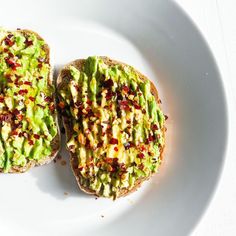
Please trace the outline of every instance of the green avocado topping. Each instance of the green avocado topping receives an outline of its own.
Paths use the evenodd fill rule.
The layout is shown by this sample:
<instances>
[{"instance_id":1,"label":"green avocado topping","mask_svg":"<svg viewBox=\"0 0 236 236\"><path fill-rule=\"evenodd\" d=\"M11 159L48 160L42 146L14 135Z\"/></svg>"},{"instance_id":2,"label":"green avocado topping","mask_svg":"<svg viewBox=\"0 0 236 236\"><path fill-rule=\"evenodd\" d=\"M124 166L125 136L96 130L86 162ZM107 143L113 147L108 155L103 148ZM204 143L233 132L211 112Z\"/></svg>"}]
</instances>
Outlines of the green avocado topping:
<instances>
[{"instance_id":1,"label":"green avocado topping","mask_svg":"<svg viewBox=\"0 0 236 236\"><path fill-rule=\"evenodd\" d=\"M69 68L71 79L67 86L59 87L59 97L60 101L59 106L62 110L62 114L70 118L70 126L73 130L72 136L67 143L68 149L78 156L78 172L81 184L86 188L93 190L97 195L107 197L115 198L121 194L124 190L130 190L141 180L147 178L153 173L157 172L159 166L161 162L161 151L164 146L164 116L150 89L150 81L143 81L140 76L131 66L113 65L106 65L101 57L89 57L80 71L73 66Z\"/></svg>"},{"instance_id":2,"label":"green avocado topping","mask_svg":"<svg viewBox=\"0 0 236 236\"><path fill-rule=\"evenodd\" d=\"M0 42L0 168L7 172L12 168L26 166L29 161L42 162L44 158L52 154L51 142L57 133L57 129L54 117L55 115L54 100L52 96L54 89L48 82L48 76L50 72L49 56L46 50L46 46L45 42L37 37L34 33L19 31L10 32L2 30L0 32L1 37Z\"/></svg>"}]
</instances>

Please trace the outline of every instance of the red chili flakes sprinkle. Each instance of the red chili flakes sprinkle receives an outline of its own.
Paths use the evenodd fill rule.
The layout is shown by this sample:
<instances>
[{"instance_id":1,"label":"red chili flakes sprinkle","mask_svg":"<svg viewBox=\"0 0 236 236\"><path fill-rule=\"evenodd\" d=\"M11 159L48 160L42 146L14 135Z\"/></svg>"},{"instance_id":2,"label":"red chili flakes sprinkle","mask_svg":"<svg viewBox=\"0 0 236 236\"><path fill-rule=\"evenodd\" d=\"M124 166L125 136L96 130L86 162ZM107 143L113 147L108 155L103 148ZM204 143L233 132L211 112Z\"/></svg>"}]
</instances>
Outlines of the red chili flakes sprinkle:
<instances>
[{"instance_id":1,"label":"red chili flakes sprinkle","mask_svg":"<svg viewBox=\"0 0 236 236\"><path fill-rule=\"evenodd\" d=\"M32 86L32 82L28 81L25 81L24 84L27 85Z\"/></svg>"},{"instance_id":2,"label":"red chili flakes sprinkle","mask_svg":"<svg viewBox=\"0 0 236 236\"><path fill-rule=\"evenodd\" d=\"M112 164L113 162L113 158L111 158L107 157L105 160L106 163Z\"/></svg>"},{"instance_id":3,"label":"red chili flakes sprinkle","mask_svg":"<svg viewBox=\"0 0 236 236\"><path fill-rule=\"evenodd\" d=\"M10 67L14 70L16 70L16 68L22 66L20 64L16 62L12 59L8 58L5 58L5 61L8 65Z\"/></svg>"},{"instance_id":4,"label":"red chili flakes sprinkle","mask_svg":"<svg viewBox=\"0 0 236 236\"><path fill-rule=\"evenodd\" d=\"M129 91L129 87L127 86L123 86L122 89L125 93L128 93Z\"/></svg>"},{"instance_id":5,"label":"red chili flakes sprinkle","mask_svg":"<svg viewBox=\"0 0 236 236\"><path fill-rule=\"evenodd\" d=\"M140 148L141 151L145 151L146 149L146 148L143 144Z\"/></svg>"},{"instance_id":6,"label":"red chili flakes sprinkle","mask_svg":"<svg viewBox=\"0 0 236 236\"><path fill-rule=\"evenodd\" d=\"M142 96L142 93L140 92L137 94L140 96Z\"/></svg>"},{"instance_id":7,"label":"red chili flakes sprinkle","mask_svg":"<svg viewBox=\"0 0 236 236\"><path fill-rule=\"evenodd\" d=\"M41 135L35 134L33 135L35 139L39 139L41 137L39 136Z\"/></svg>"},{"instance_id":8,"label":"red chili flakes sprinkle","mask_svg":"<svg viewBox=\"0 0 236 236\"><path fill-rule=\"evenodd\" d=\"M0 98L0 102L3 103L4 101L4 97L1 96Z\"/></svg>"},{"instance_id":9,"label":"red chili flakes sprinkle","mask_svg":"<svg viewBox=\"0 0 236 236\"><path fill-rule=\"evenodd\" d=\"M34 145L34 144L33 140L28 139L30 140L28 140L29 145Z\"/></svg>"},{"instance_id":10,"label":"red chili flakes sprinkle","mask_svg":"<svg viewBox=\"0 0 236 236\"><path fill-rule=\"evenodd\" d=\"M78 170L81 171L85 168L83 167L79 167Z\"/></svg>"},{"instance_id":11,"label":"red chili flakes sprinkle","mask_svg":"<svg viewBox=\"0 0 236 236\"><path fill-rule=\"evenodd\" d=\"M29 98L31 101L35 101L35 98L30 96Z\"/></svg>"},{"instance_id":12,"label":"red chili flakes sprinkle","mask_svg":"<svg viewBox=\"0 0 236 236\"><path fill-rule=\"evenodd\" d=\"M14 41L13 41L8 37L6 37L4 41L6 45L10 46L10 47L14 45Z\"/></svg>"},{"instance_id":13,"label":"red chili flakes sprinkle","mask_svg":"<svg viewBox=\"0 0 236 236\"><path fill-rule=\"evenodd\" d=\"M97 144L97 148L101 148L103 145L103 141L102 141Z\"/></svg>"},{"instance_id":14,"label":"red chili flakes sprinkle","mask_svg":"<svg viewBox=\"0 0 236 236\"><path fill-rule=\"evenodd\" d=\"M167 114L166 116L165 114L165 120L169 119L168 118Z\"/></svg>"},{"instance_id":15,"label":"red chili flakes sprinkle","mask_svg":"<svg viewBox=\"0 0 236 236\"><path fill-rule=\"evenodd\" d=\"M114 92L110 91L109 90L106 94L106 100L110 100L115 94Z\"/></svg>"},{"instance_id":16,"label":"red chili flakes sprinkle","mask_svg":"<svg viewBox=\"0 0 236 236\"><path fill-rule=\"evenodd\" d=\"M15 116L16 115L20 114L19 110L15 108L12 112Z\"/></svg>"},{"instance_id":17,"label":"red chili flakes sprinkle","mask_svg":"<svg viewBox=\"0 0 236 236\"><path fill-rule=\"evenodd\" d=\"M92 105L92 101L88 99L86 103L91 106Z\"/></svg>"},{"instance_id":18,"label":"red chili flakes sprinkle","mask_svg":"<svg viewBox=\"0 0 236 236\"><path fill-rule=\"evenodd\" d=\"M21 121L23 119L23 115L22 114L18 114L17 117L17 119Z\"/></svg>"},{"instance_id":19,"label":"red chili flakes sprinkle","mask_svg":"<svg viewBox=\"0 0 236 236\"><path fill-rule=\"evenodd\" d=\"M145 114L146 114L146 110L144 109L142 109L142 113Z\"/></svg>"},{"instance_id":20,"label":"red chili flakes sprinkle","mask_svg":"<svg viewBox=\"0 0 236 236\"><path fill-rule=\"evenodd\" d=\"M114 84L112 79L109 79L103 82L103 87L107 88L111 88L113 85Z\"/></svg>"},{"instance_id":21,"label":"red chili flakes sprinkle","mask_svg":"<svg viewBox=\"0 0 236 236\"><path fill-rule=\"evenodd\" d=\"M8 52L8 56L10 57L14 57L14 54L10 52Z\"/></svg>"},{"instance_id":22,"label":"red chili flakes sprinkle","mask_svg":"<svg viewBox=\"0 0 236 236\"><path fill-rule=\"evenodd\" d=\"M19 92L19 95L23 95L28 93L28 90L26 89L23 89L19 90L18 94Z\"/></svg>"},{"instance_id":23,"label":"red chili flakes sprinkle","mask_svg":"<svg viewBox=\"0 0 236 236\"><path fill-rule=\"evenodd\" d=\"M61 109L64 109L65 107L65 103L61 101L60 101L58 105Z\"/></svg>"},{"instance_id":24,"label":"red chili flakes sprinkle","mask_svg":"<svg viewBox=\"0 0 236 236\"><path fill-rule=\"evenodd\" d=\"M49 107L50 111L53 112L55 111L55 105L52 103Z\"/></svg>"},{"instance_id":25,"label":"red chili flakes sprinkle","mask_svg":"<svg viewBox=\"0 0 236 236\"><path fill-rule=\"evenodd\" d=\"M47 102L52 102L52 98L48 96L47 97L46 96L44 100Z\"/></svg>"},{"instance_id":26,"label":"red chili flakes sprinkle","mask_svg":"<svg viewBox=\"0 0 236 236\"><path fill-rule=\"evenodd\" d=\"M133 101L133 105L135 108L136 109L141 109L141 106L139 105L138 104L136 101Z\"/></svg>"},{"instance_id":27,"label":"red chili flakes sprinkle","mask_svg":"<svg viewBox=\"0 0 236 236\"><path fill-rule=\"evenodd\" d=\"M152 126L152 130L155 130L153 131L158 130L158 126L155 124L153 125Z\"/></svg>"},{"instance_id":28,"label":"red chili flakes sprinkle","mask_svg":"<svg viewBox=\"0 0 236 236\"><path fill-rule=\"evenodd\" d=\"M144 164L142 162L139 166L139 169L143 170L144 168Z\"/></svg>"},{"instance_id":29,"label":"red chili flakes sprinkle","mask_svg":"<svg viewBox=\"0 0 236 236\"><path fill-rule=\"evenodd\" d=\"M26 42L24 42L27 47L33 45L33 41L28 39L27 37L25 41Z\"/></svg>"},{"instance_id":30,"label":"red chili flakes sprinkle","mask_svg":"<svg viewBox=\"0 0 236 236\"><path fill-rule=\"evenodd\" d=\"M117 153L118 151L118 147L114 147L114 149Z\"/></svg>"},{"instance_id":31,"label":"red chili flakes sprinkle","mask_svg":"<svg viewBox=\"0 0 236 236\"><path fill-rule=\"evenodd\" d=\"M42 67L42 63L38 63L38 66L37 67L41 69Z\"/></svg>"},{"instance_id":32,"label":"red chili flakes sprinkle","mask_svg":"<svg viewBox=\"0 0 236 236\"><path fill-rule=\"evenodd\" d=\"M11 135L18 135L18 132L15 130L14 129L11 133Z\"/></svg>"},{"instance_id":33,"label":"red chili flakes sprinkle","mask_svg":"<svg viewBox=\"0 0 236 236\"><path fill-rule=\"evenodd\" d=\"M149 143L150 142L154 141L154 137L150 135L148 139Z\"/></svg>"},{"instance_id":34,"label":"red chili flakes sprinkle","mask_svg":"<svg viewBox=\"0 0 236 236\"><path fill-rule=\"evenodd\" d=\"M128 101L126 100L122 100L124 101L120 101L120 108L121 110L130 111L130 106L129 108Z\"/></svg>"},{"instance_id":35,"label":"red chili flakes sprinkle","mask_svg":"<svg viewBox=\"0 0 236 236\"><path fill-rule=\"evenodd\" d=\"M138 156L138 158L143 159L144 158L144 154L142 153L140 153L136 156Z\"/></svg>"},{"instance_id":36,"label":"red chili flakes sprinkle","mask_svg":"<svg viewBox=\"0 0 236 236\"><path fill-rule=\"evenodd\" d=\"M111 138L110 140L110 144L114 144L112 145L118 144L118 139L115 138Z\"/></svg>"}]
</instances>

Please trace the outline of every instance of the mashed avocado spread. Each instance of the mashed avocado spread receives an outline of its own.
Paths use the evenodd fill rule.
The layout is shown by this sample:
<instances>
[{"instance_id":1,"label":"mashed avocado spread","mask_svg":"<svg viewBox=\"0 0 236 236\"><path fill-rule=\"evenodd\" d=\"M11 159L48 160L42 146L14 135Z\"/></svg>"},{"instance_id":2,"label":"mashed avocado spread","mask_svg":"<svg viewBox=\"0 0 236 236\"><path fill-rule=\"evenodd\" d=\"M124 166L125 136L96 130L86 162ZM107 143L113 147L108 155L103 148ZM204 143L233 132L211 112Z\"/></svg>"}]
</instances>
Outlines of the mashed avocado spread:
<instances>
[{"instance_id":1,"label":"mashed avocado spread","mask_svg":"<svg viewBox=\"0 0 236 236\"><path fill-rule=\"evenodd\" d=\"M59 107L63 110L63 114L70 119L73 134L71 138L67 143L68 148L72 153L78 157L78 173L80 180L82 186L91 190L100 196L116 198L124 189L131 190L138 181L146 178L157 171L161 162L160 153L164 145L164 136L163 131L165 118L157 103L153 94L151 93L150 82L142 80L139 75L132 67L119 65L110 66L105 64L102 58L98 57L89 57L85 62L83 69L80 71L73 66L69 67L71 78L70 82L59 90L60 98Z\"/></svg>"},{"instance_id":2,"label":"mashed avocado spread","mask_svg":"<svg viewBox=\"0 0 236 236\"><path fill-rule=\"evenodd\" d=\"M54 115L55 109L52 95L54 91L53 87L48 82L48 77L50 72L49 57L46 47L45 42L37 37L34 33L20 31L8 32L0 29L0 122L0 167L4 172L8 172L11 167L24 167L30 161L41 162L46 157L52 154L51 142L56 135L57 131Z\"/></svg>"}]
</instances>

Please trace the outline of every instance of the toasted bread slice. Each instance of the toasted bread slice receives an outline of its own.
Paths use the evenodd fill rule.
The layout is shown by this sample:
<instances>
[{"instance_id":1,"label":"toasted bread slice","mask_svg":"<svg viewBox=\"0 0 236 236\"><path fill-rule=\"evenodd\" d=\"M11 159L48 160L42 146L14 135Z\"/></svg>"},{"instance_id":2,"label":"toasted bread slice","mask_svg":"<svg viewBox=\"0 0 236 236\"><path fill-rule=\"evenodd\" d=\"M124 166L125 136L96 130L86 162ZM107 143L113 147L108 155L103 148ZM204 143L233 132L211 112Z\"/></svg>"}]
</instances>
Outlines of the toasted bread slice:
<instances>
[{"instance_id":1,"label":"toasted bread slice","mask_svg":"<svg viewBox=\"0 0 236 236\"><path fill-rule=\"evenodd\" d=\"M60 132L58 124L57 110L55 109L56 105L56 100L55 93L51 93L50 95L51 99L50 104L53 109L53 105L54 107L53 111L52 109L50 113L50 114L53 118L56 130L56 134L50 142L51 149L51 153L37 160L34 160L33 158L26 156L26 158L27 162L23 165L13 165L6 171L5 172L4 168L0 168L0 172L15 173L21 173L25 172L31 168L35 166L43 165L48 163L52 161L57 155L59 151L60 147ZM43 41L45 43L41 46L45 54L45 58L44 62L48 64L49 66L49 72L46 79L48 87L52 88L53 89L55 84L53 80L53 71L52 67L50 63L50 49L48 45L43 38L36 33L36 32L26 29L19 29L16 31L6 31L2 30L0 36L0 45L1 45L8 35L14 34L14 32L18 32L22 34L23 36L28 37L29 35L33 35L39 40ZM30 47L32 42L29 42ZM20 89L21 87L23 85L20 85ZM1 91L0 89L0 93L1 95ZM34 99L36 98L32 98L32 100ZM1 115L1 111L0 109L0 113Z\"/></svg>"},{"instance_id":2,"label":"toasted bread slice","mask_svg":"<svg viewBox=\"0 0 236 236\"><path fill-rule=\"evenodd\" d=\"M64 68L60 72L57 79L57 92L66 87L70 81L72 77L70 71L71 65L80 71L82 71L86 61L85 59L78 59L64 66ZM78 168L79 163L78 162L78 158L77 154L72 152L68 149L70 153L70 163L79 188L86 193L101 197L102 195L93 190L89 187L84 185L82 182L82 176ZM129 188L122 188L117 195L116 195L111 198L115 199L120 197L125 196L138 189L143 182L151 177L152 173L148 176L137 179L132 188L128 189ZM67 141L71 139L73 134L72 118L67 116L63 116L62 113L63 124L65 128L66 132ZM111 66L116 66L118 65L124 68L128 66L127 64L102 56L104 57L99 57L106 65ZM157 89L150 80L150 89L152 94L155 98L156 103L160 106L161 101L159 98ZM139 77L143 81L148 81L148 78L139 72L140 71L135 70ZM163 153L165 145L164 143L159 149L160 153L159 160L163 160ZM163 139L165 139L165 131L166 129L164 125L161 129L161 132L163 136ZM59 101L61 100L59 94Z\"/></svg>"}]
</instances>

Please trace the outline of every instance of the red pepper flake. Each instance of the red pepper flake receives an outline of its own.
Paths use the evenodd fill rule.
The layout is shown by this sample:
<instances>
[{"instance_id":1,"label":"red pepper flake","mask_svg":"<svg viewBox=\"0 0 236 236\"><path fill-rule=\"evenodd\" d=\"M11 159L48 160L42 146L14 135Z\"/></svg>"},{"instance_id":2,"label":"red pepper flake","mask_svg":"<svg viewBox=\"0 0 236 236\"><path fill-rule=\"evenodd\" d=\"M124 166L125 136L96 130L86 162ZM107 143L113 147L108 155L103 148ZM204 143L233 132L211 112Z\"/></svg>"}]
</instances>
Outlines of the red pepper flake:
<instances>
[{"instance_id":1,"label":"red pepper flake","mask_svg":"<svg viewBox=\"0 0 236 236\"><path fill-rule=\"evenodd\" d=\"M23 90L19 90L18 94L19 92L19 95L23 95L28 93L28 90L26 89L21 89Z\"/></svg>"},{"instance_id":2,"label":"red pepper flake","mask_svg":"<svg viewBox=\"0 0 236 236\"><path fill-rule=\"evenodd\" d=\"M153 131L158 130L158 126L155 124L153 125L152 126L152 130L155 130Z\"/></svg>"},{"instance_id":3,"label":"red pepper flake","mask_svg":"<svg viewBox=\"0 0 236 236\"><path fill-rule=\"evenodd\" d=\"M4 97L1 96L0 98L0 102L3 103L4 101Z\"/></svg>"},{"instance_id":4,"label":"red pepper flake","mask_svg":"<svg viewBox=\"0 0 236 236\"><path fill-rule=\"evenodd\" d=\"M118 147L114 147L114 149L117 153L118 151Z\"/></svg>"},{"instance_id":5,"label":"red pepper flake","mask_svg":"<svg viewBox=\"0 0 236 236\"><path fill-rule=\"evenodd\" d=\"M138 156L138 158L143 159L144 158L144 154L142 153L140 153L136 156Z\"/></svg>"},{"instance_id":6,"label":"red pepper flake","mask_svg":"<svg viewBox=\"0 0 236 236\"><path fill-rule=\"evenodd\" d=\"M46 96L44 100L47 102L52 102L52 97L47 96L47 98Z\"/></svg>"},{"instance_id":7,"label":"red pepper flake","mask_svg":"<svg viewBox=\"0 0 236 236\"><path fill-rule=\"evenodd\" d=\"M154 141L154 137L150 135L148 139L150 143L151 142Z\"/></svg>"},{"instance_id":8,"label":"red pepper flake","mask_svg":"<svg viewBox=\"0 0 236 236\"><path fill-rule=\"evenodd\" d=\"M32 86L32 82L28 81L25 81L24 84L27 85Z\"/></svg>"},{"instance_id":9,"label":"red pepper flake","mask_svg":"<svg viewBox=\"0 0 236 236\"><path fill-rule=\"evenodd\" d=\"M26 42L24 42L27 47L33 45L33 41L28 39L27 37L25 41Z\"/></svg>"},{"instance_id":10,"label":"red pepper flake","mask_svg":"<svg viewBox=\"0 0 236 236\"><path fill-rule=\"evenodd\" d=\"M18 135L18 132L15 130L14 129L11 133L11 135Z\"/></svg>"},{"instance_id":11,"label":"red pepper flake","mask_svg":"<svg viewBox=\"0 0 236 236\"><path fill-rule=\"evenodd\" d=\"M29 145L34 145L34 143L30 138L28 141Z\"/></svg>"},{"instance_id":12,"label":"red pepper flake","mask_svg":"<svg viewBox=\"0 0 236 236\"><path fill-rule=\"evenodd\" d=\"M142 109L142 113L145 114L146 114L146 110L144 109Z\"/></svg>"},{"instance_id":13,"label":"red pepper flake","mask_svg":"<svg viewBox=\"0 0 236 236\"><path fill-rule=\"evenodd\" d=\"M39 139L41 137L39 136L41 135L35 134L33 135L35 139Z\"/></svg>"},{"instance_id":14,"label":"red pepper flake","mask_svg":"<svg viewBox=\"0 0 236 236\"><path fill-rule=\"evenodd\" d=\"M12 112L15 116L16 115L20 114L19 110L15 108Z\"/></svg>"},{"instance_id":15,"label":"red pepper flake","mask_svg":"<svg viewBox=\"0 0 236 236\"><path fill-rule=\"evenodd\" d=\"M18 114L17 117L17 119L21 121L23 119L23 115L22 114Z\"/></svg>"},{"instance_id":16,"label":"red pepper flake","mask_svg":"<svg viewBox=\"0 0 236 236\"><path fill-rule=\"evenodd\" d=\"M166 116L165 114L165 120L169 119L168 118L167 114Z\"/></svg>"},{"instance_id":17,"label":"red pepper flake","mask_svg":"<svg viewBox=\"0 0 236 236\"><path fill-rule=\"evenodd\" d=\"M41 69L42 67L42 63L38 63L38 66L37 67Z\"/></svg>"},{"instance_id":18,"label":"red pepper flake","mask_svg":"<svg viewBox=\"0 0 236 236\"><path fill-rule=\"evenodd\" d=\"M58 105L61 109L64 109L65 107L65 103L61 101L60 101Z\"/></svg>"},{"instance_id":19,"label":"red pepper flake","mask_svg":"<svg viewBox=\"0 0 236 236\"><path fill-rule=\"evenodd\" d=\"M102 141L97 144L97 148L101 148L103 145L103 141Z\"/></svg>"},{"instance_id":20,"label":"red pepper flake","mask_svg":"<svg viewBox=\"0 0 236 236\"><path fill-rule=\"evenodd\" d=\"M118 139L115 138L111 138L110 140L110 144L114 144L112 145L118 144Z\"/></svg>"},{"instance_id":21,"label":"red pepper flake","mask_svg":"<svg viewBox=\"0 0 236 236\"><path fill-rule=\"evenodd\" d=\"M141 109L141 106L139 105L138 104L136 101L133 101L133 106L134 104L135 109Z\"/></svg>"},{"instance_id":22,"label":"red pepper flake","mask_svg":"<svg viewBox=\"0 0 236 236\"><path fill-rule=\"evenodd\" d=\"M126 93L130 92L129 91L129 87L125 85L122 87L122 90Z\"/></svg>"},{"instance_id":23,"label":"red pepper flake","mask_svg":"<svg viewBox=\"0 0 236 236\"><path fill-rule=\"evenodd\" d=\"M10 57L14 57L13 53L9 52L8 53L9 58Z\"/></svg>"},{"instance_id":24,"label":"red pepper flake","mask_svg":"<svg viewBox=\"0 0 236 236\"><path fill-rule=\"evenodd\" d=\"M130 106L129 108L128 101L126 100L122 100L124 101L120 101L120 108L121 110L130 111Z\"/></svg>"},{"instance_id":25,"label":"red pepper flake","mask_svg":"<svg viewBox=\"0 0 236 236\"><path fill-rule=\"evenodd\" d=\"M8 65L10 67L14 70L16 70L16 68L22 66L20 64L16 62L12 59L8 58L5 58L5 61Z\"/></svg>"},{"instance_id":26,"label":"red pepper flake","mask_svg":"<svg viewBox=\"0 0 236 236\"><path fill-rule=\"evenodd\" d=\"M10 47L14 45L14 41L13 41L8 37L6 37L4 41L6 45L10 46Z\"/></svg>"},{"instance_id":27,"label":"red pepper flake","mask_svg":"<svg viewBox=\"0 0 236 236\"><path fill-rule=\"evenodd\" d=\"M149 153L147 154L151 156L153 154L151 152L147 152Z\"/></svg>"},{"instance_id":28,"label":"red pepper flake","mask_svg":"<svg viewBox=\"0 0 236 236\"><path fill-rule=\"evenodd\" d=\"M53 112L55 111L55 105L52 103L49 107L50 111ZM44 108L45 108L45 107L44 106Z\"/></svg>"},{"instance_id":29,"label":"red pepper flake","mask_svg":"<svg viewBox=\"0 0 236 236\"><path fill-rule=\"evenodd\" d=\"M146 148L143 144L140 148L141 151L145 151L146 149Z\"/></svg>"},{"instance_id":30,"label":"red pepper flake","mask_svg":"<svg viewBox=\"0 0 236 236\"><path fill-rule=\"evenodd\" d=\"M105 160L106 163L112 164L113 162L113 158L111 158L107 157Z\"/></svg>"},{"instance_id":31,"label":"red pepper flake","mask_svg":"<svg viewBox=\"0 0 236 236\"><path fill-rule=\"evenodd\" d=\"M109 90L106 94L106 100L110 100L115 94L115 93Z\"/></svg>"},{"instance_id":32,"label":"red pepper flake","mask_svg":"<svg viewBox=\"0 0 236 236\"><path fill-rule=\"evenodd\" d=\"M112 79L109 79L103 82L103 87L107 88L111 88L113 85L114 84Z\"/></svg>"},{"instance_id":33,"label":"red pepper flake","mask_svg":"<svg viewBox=\"0 0 236 236\"><path fill-rule=\"evenodd\" d=\"M137 94L140 96L142 96L142 93L140 92Z\"/></svg>"},{"instance_id":34,"label":"red pepper flake","mask_svg":"<svg viewBox=\"0 0 236 236\"><path fill-rule=\"evenodd\" d=\"M81 171L85 168L83 167L79 167L78 170Z\"/></svg>"},{"instance_id":35,"label":"red pepper flake","mask_svg":"<svg viewBox=\"0 0 236 236\"><path fill-rule=\"evenodd\" d=\"M142 162L139 166L139 169L143 170L144 168L144 164Z\"/></svg>"},{"instance_id":36,"label":"red pepper flake","mask_svg":"<svg viewBox=\"0 0 236 236\"><path fill-rule=\"evenodd\" d=\"M91 106L92 105L92 101L88 99L86 103Z\"/></svg>"},{"instance_id":37,"label":"red pepper flake","mask_svg":"<svg viewBox=\"0 0 236 236\"><path fill-rule=\"evenodd\" d=\"M30 96L29 98L31 101L35 101L35 98Z\"/></svg>"}]
</instances>

